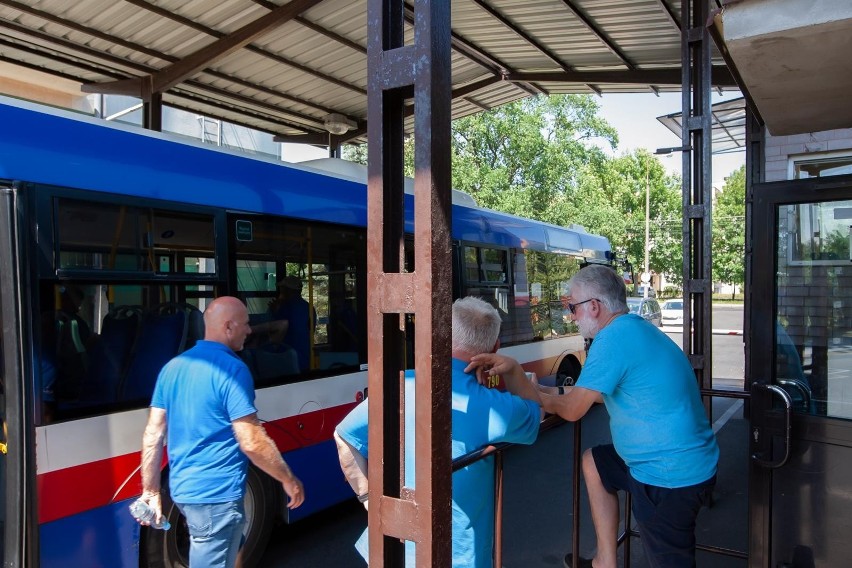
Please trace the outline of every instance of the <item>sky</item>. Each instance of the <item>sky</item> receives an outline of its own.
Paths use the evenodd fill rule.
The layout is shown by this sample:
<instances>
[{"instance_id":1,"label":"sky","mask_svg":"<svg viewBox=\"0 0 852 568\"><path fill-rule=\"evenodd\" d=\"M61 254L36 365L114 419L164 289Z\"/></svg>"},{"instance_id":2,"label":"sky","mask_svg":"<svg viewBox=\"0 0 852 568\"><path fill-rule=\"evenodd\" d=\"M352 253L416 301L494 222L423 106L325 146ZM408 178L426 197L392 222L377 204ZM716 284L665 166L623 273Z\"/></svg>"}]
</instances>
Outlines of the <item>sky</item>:
<instances>
[{"instance_id":1,"label":"sky","mask_svg":"<svg viewBox=\"0 0 852 568\"><path fill-rule=\"evenodd\" d=\"M661 93L659 97L650 92L646 94L606 94L596 99L601 108L600 115L617 130L619 137L619 145L613 154L618 155L629 152L634 149L643 148L653 153L659 148L677 147L681 145L680 137L658 122L657 117L681 111L681 93ZM723 187L725 177L745 163L745 151L713 156L712 165L712 182L715 187ZM668 173L681 175L682 161L681 153L677 152L670 155L657 155ZM711 100L715 103L741 97L738 91L725 93L721 96L715 93Z\"/></svg>"},{"instance_id":2,"label":"sky","mask_svg":"<svg viewBox=\"0 0 852 568\"><path fill-rule=\"evenodd\" d=\"M617 130L619 137L619 145L613 152L608 145L605 149L612 155L619 155L640 148L646 149L652 153L659 148L680 146L680 138L659 122L656 117L681 111L681 93L661 93L659 97L650 92L646 94L606 94L596 99L601 108L600 115L604 118ZM727 176L745 163L745 152L738 152L713 157L712 170L712 182L715 187L722 187ZM283 159L292 162L327 157L327 150L305 145L284 144ZM681 153L657 156L670 174L681 174ZM726 93L722 95L714 94L712 101L714 103L739 97L739 92Z\"/></svg>"}]
</instances>

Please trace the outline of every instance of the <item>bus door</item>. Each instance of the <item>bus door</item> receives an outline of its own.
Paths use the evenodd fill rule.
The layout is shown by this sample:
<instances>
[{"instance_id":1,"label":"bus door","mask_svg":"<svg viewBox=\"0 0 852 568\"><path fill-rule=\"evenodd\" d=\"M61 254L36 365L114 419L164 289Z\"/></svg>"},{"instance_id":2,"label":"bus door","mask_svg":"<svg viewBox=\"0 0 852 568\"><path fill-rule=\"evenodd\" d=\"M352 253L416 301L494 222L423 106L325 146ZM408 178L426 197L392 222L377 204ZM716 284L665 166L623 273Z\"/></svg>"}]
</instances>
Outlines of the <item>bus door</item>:
<instances>
[{"instance_id":1,"label":"bus door","mask_svg":"<svg viewBox=\"0 0 852 568\"><path fill-rule=\"evenodd\" d=\"M21 340L22 333L20 242L16 232L18 225L16 191L0 185L0 270L0 355L0 536L0 565L11 567L34 565L32 553L35 549L31 528L33 521L33 502L31 477L27 470L33 468L32 442L32 421L27 410Z\"/></svg>"},{"instance_id":2,"label":"bus door","mask_svg":"<svg viewBox=\"0 0 852 568\"><path fill-rule=\"evenodd\" d=\"M751 371L747 381L751 386L749 494L750 567L810 567L847 565L852 557L852 427L852 176L837 177L754 185L752 288L749 308L753 342L748 351Z\"/></svg>"}]
</instances>

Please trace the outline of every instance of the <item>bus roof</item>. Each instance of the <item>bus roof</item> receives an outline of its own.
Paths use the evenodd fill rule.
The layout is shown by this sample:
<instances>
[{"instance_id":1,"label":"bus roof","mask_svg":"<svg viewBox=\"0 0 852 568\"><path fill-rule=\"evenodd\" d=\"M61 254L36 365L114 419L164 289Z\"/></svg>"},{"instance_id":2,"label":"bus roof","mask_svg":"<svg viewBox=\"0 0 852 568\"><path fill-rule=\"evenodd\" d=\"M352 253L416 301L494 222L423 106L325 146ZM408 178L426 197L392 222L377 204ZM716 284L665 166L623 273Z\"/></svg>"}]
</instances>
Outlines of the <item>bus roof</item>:
<instances>
[{"instance_id":1,"label":"bus roof","mask_svg":"<svg viewBox=\"0 0 852 568\"><path fill-rule=\"evenodd\" d=\"M328 171L329 162L300 165L226 150L175 136L112 123L79 114L40 106L0 97L0 120L7 134L0 141L0 179L28 182L225 208L237 212L273 214L366 227L366 174L362 165L343 173L338 161L335 172ZM577 228L569 229L478 207L471 197L458 191L453 208L453 238L472 242L581 255L591 260L605 262L611 258L611 249L607 239ZM406 231L413 231L413 197L405 195Z\"/></svg>"}]
</instances>

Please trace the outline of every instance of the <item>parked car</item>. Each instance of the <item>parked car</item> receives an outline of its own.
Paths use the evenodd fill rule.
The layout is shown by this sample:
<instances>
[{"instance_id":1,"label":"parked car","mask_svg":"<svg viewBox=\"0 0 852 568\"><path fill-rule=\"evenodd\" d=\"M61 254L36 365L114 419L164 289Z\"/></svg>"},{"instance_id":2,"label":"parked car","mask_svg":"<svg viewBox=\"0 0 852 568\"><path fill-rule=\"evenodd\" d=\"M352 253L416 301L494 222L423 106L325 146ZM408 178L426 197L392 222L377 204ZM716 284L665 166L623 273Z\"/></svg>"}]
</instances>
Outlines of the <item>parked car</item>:
<instances>
[{"instance_id":1,"label":"parked car","mask_svg":"<svg viewBox=\"0 0 852 568\"><path fill-rule=\"evenodd\" d=\"M663 324L668 325L683 325L683 298L677 298L664 301L661 308Z\"/></svg>"},{"instance_id":2,"label":"parked car","mask_svg":"<svg viewBox=\"0 0 852 568\"><path fill-rule=\"evenodd\" d=\"M640 297L646 297L645 290L647 287L647 297L652 298L656 298L656 290L652 286L641 284L643 285L637 285L635 289L635 296Z\"/></svg>"},{"instance_id":3,"label":"parked car","mask_svg":"<svg viewBox=\"0 0 852 568\"><path fill-rule=\"evenodd\" d=\"M631 313L639 315L654 325L662 327L662 315L659 303L654 298L628 297L626 302Z\"/></svg>"}]
</instances>

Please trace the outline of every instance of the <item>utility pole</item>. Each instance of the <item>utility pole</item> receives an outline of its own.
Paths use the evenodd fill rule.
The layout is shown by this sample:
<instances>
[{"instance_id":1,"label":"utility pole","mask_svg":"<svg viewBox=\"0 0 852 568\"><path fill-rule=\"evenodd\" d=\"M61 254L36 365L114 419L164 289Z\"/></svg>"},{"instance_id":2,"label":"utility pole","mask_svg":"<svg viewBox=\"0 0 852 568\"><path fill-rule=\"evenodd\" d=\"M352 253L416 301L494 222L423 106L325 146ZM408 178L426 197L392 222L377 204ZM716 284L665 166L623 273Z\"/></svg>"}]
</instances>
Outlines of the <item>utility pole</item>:
<instances>
[{"instance_id":1,"label":"utility pole","mask_svg":"<svg viewBox=\"0 0 852 568\"><path fill-rule=\"evenodd\" d=\"M651 284L651 279L649 269L649 211L650 201L649 178L649 160L646 158L646 173L645 202L645 233L644 256L644 271L641 278L643 285L643 297L647 298L649 294L649 288Z\"/></svg>"}]
</instances>

